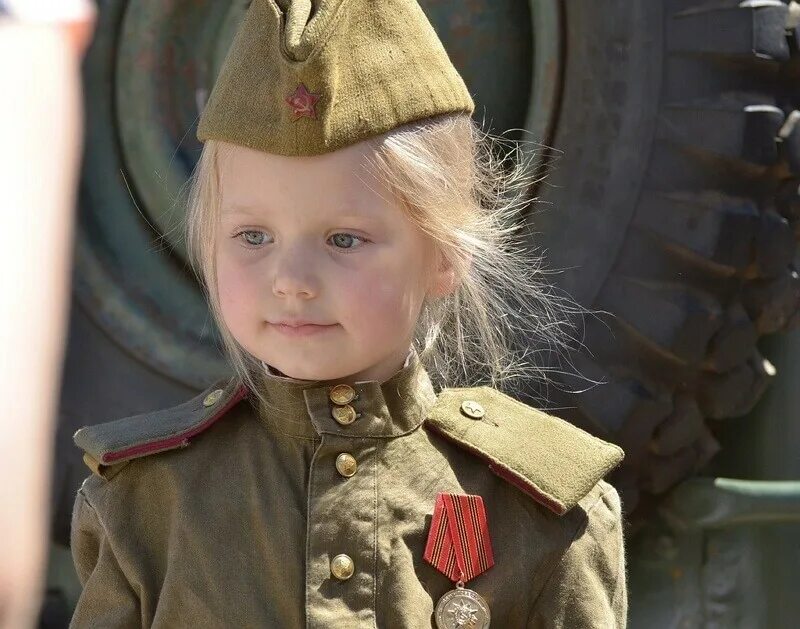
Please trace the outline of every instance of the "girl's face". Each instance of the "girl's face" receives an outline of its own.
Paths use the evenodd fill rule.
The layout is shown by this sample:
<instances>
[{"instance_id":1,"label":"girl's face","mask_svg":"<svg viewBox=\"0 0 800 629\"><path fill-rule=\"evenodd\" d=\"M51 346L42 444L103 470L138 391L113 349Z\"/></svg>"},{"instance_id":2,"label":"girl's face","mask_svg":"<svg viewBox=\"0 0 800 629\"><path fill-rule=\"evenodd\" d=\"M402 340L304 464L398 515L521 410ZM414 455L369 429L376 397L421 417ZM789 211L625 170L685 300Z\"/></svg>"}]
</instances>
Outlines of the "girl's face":
<instances>
[{"instance_id":1,"label":"girl's face","mask_svg":"<svg viewBox=\"0 0 800 629\"><path fill-rule=\"evenodd\" d=\"M414 329L425 295L440 295L452 289L452 272L440 267L435 249L417 226L408 219L387 189L361 167L370 147L363 142L329 153L307 157L291 157L269 154L236 145L228 145L229 153L220 163L221 205L216 254L219 300L224 321L233 336L249 353L293 378L319 380L384 381L402 366L410 346ZM281 322L315 324L309 327L288 327Z\"/></svg>"}]
</instances>

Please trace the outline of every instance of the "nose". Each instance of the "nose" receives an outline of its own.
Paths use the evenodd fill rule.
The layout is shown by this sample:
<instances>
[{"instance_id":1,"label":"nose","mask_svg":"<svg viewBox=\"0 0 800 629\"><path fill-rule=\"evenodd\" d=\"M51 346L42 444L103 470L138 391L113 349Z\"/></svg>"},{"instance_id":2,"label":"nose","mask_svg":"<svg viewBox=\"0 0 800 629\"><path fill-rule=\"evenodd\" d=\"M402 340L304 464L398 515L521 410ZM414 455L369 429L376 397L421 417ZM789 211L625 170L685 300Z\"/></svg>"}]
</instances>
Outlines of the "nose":
<instances>
[{"instance_id":1,"label":"nose","mask_svg":"<svg viewBox=\"0 0 800 629\"><path fill-rule=\"evenodd\" d=\"M316 280L312 271L313 265L310 261L310 256L299 247L293 247L293 249L275 253L273 258L275 262L273 281L273 294L278 297L296 297L309 300L317 295Z\"/></svg>"}]
</instances>

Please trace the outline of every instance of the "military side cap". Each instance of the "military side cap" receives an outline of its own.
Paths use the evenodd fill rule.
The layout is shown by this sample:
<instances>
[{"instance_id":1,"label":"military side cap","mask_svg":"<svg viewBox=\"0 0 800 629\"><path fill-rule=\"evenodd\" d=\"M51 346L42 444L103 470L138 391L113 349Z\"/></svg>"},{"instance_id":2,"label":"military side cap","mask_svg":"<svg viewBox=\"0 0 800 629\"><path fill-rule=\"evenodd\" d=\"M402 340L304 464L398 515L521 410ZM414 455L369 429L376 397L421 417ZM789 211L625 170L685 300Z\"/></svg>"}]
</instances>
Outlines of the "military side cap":
<instances>
[{"instance_id":1,"label":"military side cap","mask_svg":"<svg viewBox=\"0 0 800 629\"><path fill-rule=\"evenodd\" d=\"M84 451L83 460L94 473L107 479L111 478L130 460L156 453L187 446L192 438L208 428L248 394L248 389L232 378L226 381L219 381L188 401L173 407L79 428L73 435L73 442Z\"/></svg>"},{"instance_id":2,"label":"military side cap","mask_svg":"<svg viewBox=\"0 0 800 629\"><path fill-rule=\"evenodd\" d=\"M474 102L432 26L416 0L253 0L232 42L198 123L197 138L202 142L212 138L274 154L293 156L323 154L390 130L400 125L439 114L474 111Z\"/></svg>"},{"instance_id":3,"label":"military side cap","mask_svg":"<svg viewBox=\"0 0 800 629\"><path fill-rule=\"evenodd\" d=\"M558 515L563 515L578 503L603 477L623 460L624 452L620 447L596 437L570 423L529 406L491 387L480 387L443 389L423 425L486 462L490 470L520 489Z\"/></svg>"}]
</instances>

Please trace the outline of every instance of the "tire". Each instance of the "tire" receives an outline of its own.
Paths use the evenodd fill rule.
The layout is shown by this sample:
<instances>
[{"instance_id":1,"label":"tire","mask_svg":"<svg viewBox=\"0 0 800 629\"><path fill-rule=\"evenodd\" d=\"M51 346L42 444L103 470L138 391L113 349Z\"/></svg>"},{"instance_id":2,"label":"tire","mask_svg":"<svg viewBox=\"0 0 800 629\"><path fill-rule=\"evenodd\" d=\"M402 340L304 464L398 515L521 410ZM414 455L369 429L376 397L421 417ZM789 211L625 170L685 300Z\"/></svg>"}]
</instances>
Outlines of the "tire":
<instances>
[{"instance_id":1,"label":"tire","mask_svg":"<svg viewBox=\"0 0 800 629\"><path fill-rule=\"evenodd\" d=\"M549 267L563 270L556 282L582 305L606 313L586 319L582 344L571 358L581 375L603 383L583 393L569 393L588 386L582 378L563 378L550 396L562 417L625 448L625 461L609 478L620 492L627 513L702 469L720 448L716 436L727 418L746 414L760 398L775 370L756 348L759 338L797 325L800 296L796 246L800 230L800 145L798 75L798 31L788 4L774 0L752 3L669 0L662 2L565 2L562 11L567 53L556 131L549 143L560 153L537 197L551 207L530 212L526 219L536 233L534 245L544 247Z\"/></svg>"}]
</instances>

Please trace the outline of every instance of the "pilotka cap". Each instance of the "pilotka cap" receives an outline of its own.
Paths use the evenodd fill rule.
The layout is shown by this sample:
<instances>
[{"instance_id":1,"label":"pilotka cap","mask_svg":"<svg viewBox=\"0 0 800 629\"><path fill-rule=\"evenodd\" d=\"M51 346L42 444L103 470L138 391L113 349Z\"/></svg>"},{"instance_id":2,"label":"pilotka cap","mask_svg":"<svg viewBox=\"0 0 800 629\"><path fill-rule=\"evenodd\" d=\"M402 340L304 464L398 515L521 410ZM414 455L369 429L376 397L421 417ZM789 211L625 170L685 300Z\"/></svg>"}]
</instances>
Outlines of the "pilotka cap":
<instances>
[{"instance_id":1,"label":"pilotka cap","mask_svg":"<svg viewBox=\"0 0 800 629\"><path fill-rule=\"evenodd\" d=\"M452 64L436 32L416 0L253 0L234 38L198 124L197 140L217 139L274 154L297 156L323 154L363 140L410 122L441 114L474 111L473 101L461 76Z\"/></svg>"}]
</instances>

